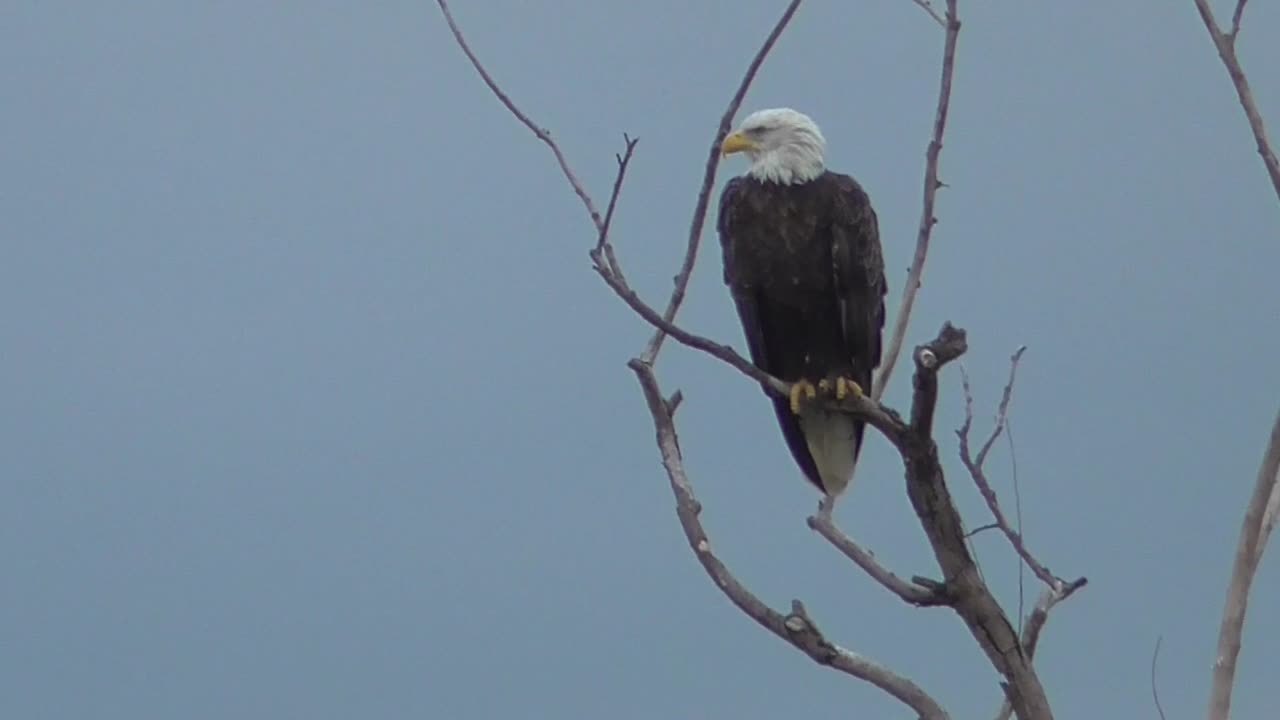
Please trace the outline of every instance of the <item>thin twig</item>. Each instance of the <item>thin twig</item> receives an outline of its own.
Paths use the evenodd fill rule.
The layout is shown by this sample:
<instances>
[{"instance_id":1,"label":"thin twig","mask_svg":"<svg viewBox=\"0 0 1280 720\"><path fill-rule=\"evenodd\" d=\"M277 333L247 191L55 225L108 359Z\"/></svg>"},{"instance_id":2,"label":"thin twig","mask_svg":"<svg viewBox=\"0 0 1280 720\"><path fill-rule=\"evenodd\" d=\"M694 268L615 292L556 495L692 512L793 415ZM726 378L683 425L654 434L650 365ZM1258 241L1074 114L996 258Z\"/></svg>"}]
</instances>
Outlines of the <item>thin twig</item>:
<instances>
[{"instance_id":1,"label":"thin twig","mask_svg":"<svg viewBox=\"0 0 1280 720\"><path fill-rule=\"evenodd\" d=\"M942 605L948 603L944 593L939 593L933 588L911 583L899 577L878 563L872 553L862 548L835 526L830 514L820 512L808 519L809 526L827 540L856 564L875 580L906 602L920 607Z\"/></svg>"},{"instance_id":2,"label":"thin twig","mask_svg":"<svg viewBox=\"0 0 1280 720\"><path fill-rule=\"evenodd\" d=\"M623 137L625 146L624 153L615 155L618 168L607 206L604 221L598 232L597 244L589 254L598 269L602 269L601 255L608 266L608 270L620 286L629 290L622 268L616 258L609 236L616 207L628 168L639 138L632 138L624 133Z\"/></svg>"},{"instance_id":3,"label":"thin twig","mask_svg":"<svg viewBox=\"0 0 1280 720\"><path fill-rule=\"evenodd\" d=\"M966 533L966 538L971 538L982 532L990 530L999 530L999 525L995 523L990 523L978 527Z\"/></svg>"},{"instance_id":4,"label":"thin twig","mask_svg":"<svg viewBox=\"0 0 1280 720\"><path fill-rule=\"evenodd\" d=\"M1242 17L1247 0L1238 0L1232 15L1231 24L1230 37L1233 43L1238 36L1241 25Z\"/></svg>"},{"instance_id":5,"label":"thin twig","mask_svg":"<svg viewBox=\"0 0 1280 720\"><path fill-rule=\"evenodd\" d=\"M763 627L803 652L816 662L873 684L909 706L922 718L930 720L946 720L949 716L934 699L912 681L871 660L828 642L798 601L793 603L792 613L785 615L768 606L742 585L712 550L711 544L698 516L701 509L684 469L674 422L650 364L634 358L628 365L635 372L651 414L663 463L676 501L678 518L687 540L704 569L715 584L737 607Z\"/></svg>"},{"instance_id":6,"label":"thin twig","mask_svg":"<svg viewBox=\"0 0 1280 720\"><path fill-rule=\"evenodd\" d=\"M997 496L985 475L984 464L988 452L1005 427L1018 364L1026 348L1022 346L1012 357L1009 379L1004 388L996 419L995 426L975 458L971 455L969 437L973 419L973 400L972 391L967 374L962 372L962 383L965 399L965 420L957 432L961 459L987 505L1000 529L1018 554L1039 579L1051 588L1059 586L1063 581L1051 573L1047 567L1034 557L1026 547L1022 535L1010 525L1001 507Z\"/></svg>"},{"instance_id":7,"label":"thin twig","mask_svg":"<svg viewBox=\"0 0 1280 720\"><path fill-rule=\"evenodd\" d=\"M685 255L680 270L674 278L674 288L662 316L667 322L672 322L683 302L697 257L710 198L720 160L723 141L730 132L734 118L759 69L798 9L802 0L792 0L751 61L721 120L710 148L691 223ZM667 333L660 327L651 338L640 358L643 362L654 363Z\"/></svg>"},{"instance_id":8,"label":"thin twig","mask_svg":"<svg viewBox=\"0 0 1280 720\"><path fill-rule=\"evenodd\" d=\"M583 204L598 232L603 230L604 222L593 201L570 167L561 149L551 136L549 131L537 124L517 106L495 81L481 63L468 44L455 21L446 0L436 0L457 43L488 87L502 104L541 141L551 149L563 174Z\"/></svg>"},{"instance_id":9,"label":"thin twig","mask_svg":"<svg viewBox=\"0 0 1280 720\"><path fill-rule=\"evenodd\" d=\"M1167 720L1161 703L1157 686L1157 664L1162 641L1162 637L1158 636L1152 655L1150 671L1150 687L1153 700L1159 716L1161 720Z\"/></svg>"},{"instance_id":10,"label":"thin twig","mask_svg":"<svg viewBox=\"0 0 1280 720\"><path fill-rule=\"evenodd\" d=\"M1016 449L1014 439L1012 419L1006 418L1007 429L1005 434L1009 449L1011 469L1011 477L1015 503L1015 517L1016 529L1019 535L1023 536L1023 518ZM1017 565L1018 575L1018 610L1019 623L1024 618L1025 598L1025 567L1019 558Z\"/></svg>"},{"instance_id":11,"label":"thin twig","mask_svg":"<svg viewBox=\"0 0 1280 720\"><path fill-rule=\"evenodd\" d=\"M1257 146L1257 151L1263 161L1278 199L1280 199L1280 163L1268 139L1264 123L1255 101L1247 78L1235 52L1235 39L1239 31L1239 21L1244 9L1244 1L1238 1L1233 18L1231 34L1224 33L1217 23L1207 0L1194 0L1196 6L1233 84L1240 104L1245 113Z\"/></svg>"},{"instance_id":12,"label":"thin twig","mask_svg":"<svg viewBox=\"0 0 1280 720\"><path fill-rule=\"evenodd\" d=\"M934 19L939 25L945 29L947 25L946 20L938 13L929 0L912 0L914 4L920 7Z\"/></svg>"},{"instance_id":13,"label":"thin twig","mask_svg":"<svg viewBox=\"0 0 1280 720\"><path fill-rule=\"evenodd\" d=\"M609 199L603 223L599 231L596 248L601 249L607 241L612 220L629 163L633 156L635 147L638 143L638 138L632 138L624 133L623 137L625 145L624 152L615 156L618 169Z\"/></svg>"},{"instance_id":14,"label":"thin twig","mask_svg":"<svg viewBox=\"0 0 1280 720\"><path fill-rule=\"evenodd\" d=\"M937 221L934 212L937 189L942 185L938 178L938 166L949 108L957 42L961 24L958 17L956 0L947 0L946 30L939 91L932 136L927 148L923 195L923 203L915 250L890 340L879 370L873 384L872 397L877 400L882 397L902 349L915 300L922 282L922 275L933 228Z\"/></svg>"},{"instance_id":15,"label":"thin twig","mask_svg":"<svg viewBox=\"0 0 1280 720\"><path fill-rule=\"evenodd\" d=\"M1276 494L1280 493L1280 413L1278 413L1272 429L1269 441L1243 521L1220 629L1209 710L1209 720L1227 720L1230 716L1230 707L1238 656L1240 651L1251 586L1264 550L1266 537L1263 533L1268 508Z\"/></svg>"}]
</instances>

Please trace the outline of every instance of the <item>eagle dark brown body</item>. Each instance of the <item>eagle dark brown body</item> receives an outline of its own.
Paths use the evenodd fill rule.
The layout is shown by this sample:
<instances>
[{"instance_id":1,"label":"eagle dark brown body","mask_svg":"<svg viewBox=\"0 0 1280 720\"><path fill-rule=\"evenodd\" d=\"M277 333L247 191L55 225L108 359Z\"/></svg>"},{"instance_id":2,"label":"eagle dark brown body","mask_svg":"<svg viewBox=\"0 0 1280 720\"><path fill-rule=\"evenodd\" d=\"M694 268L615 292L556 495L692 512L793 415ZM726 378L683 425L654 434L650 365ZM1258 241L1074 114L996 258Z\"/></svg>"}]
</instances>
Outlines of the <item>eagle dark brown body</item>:
<instances>
[{"instance_id":1,"label":"eagle dark brown body","mask_svg":"<svg viewBox=\"0 0 1280 720\"><path fill-rule=\"evenodd\" d=\"M871 391L872 373L881 360L881 338L885 317L886 279L876 216L862 187L848 175L825 171L812 180L789 185L742 176L729 181L721 197L718 225L724 258L724 278L732 293L754 364L784 381L808 380L814 384L840 376L855 380L866 393ZM848 478L827 482L841 487L828 487L812 450L813 435L827 426L850 428L848 474L861 446L864 424L818 410L807 416L794 413L787 399L773 399L776 415L789 449L808 479L830 496L840 492Z\"/></svg>"}]
</instances>

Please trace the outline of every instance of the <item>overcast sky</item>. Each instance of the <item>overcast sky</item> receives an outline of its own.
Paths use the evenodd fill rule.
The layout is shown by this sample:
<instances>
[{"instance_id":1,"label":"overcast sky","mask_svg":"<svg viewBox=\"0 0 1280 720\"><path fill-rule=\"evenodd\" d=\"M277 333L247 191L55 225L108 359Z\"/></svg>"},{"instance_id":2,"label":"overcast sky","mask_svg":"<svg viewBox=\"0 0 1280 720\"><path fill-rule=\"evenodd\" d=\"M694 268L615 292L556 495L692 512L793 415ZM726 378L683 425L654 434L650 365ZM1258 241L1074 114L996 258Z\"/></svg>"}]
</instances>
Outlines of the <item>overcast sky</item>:
<instances>
[{"instance_id":1,"label":"overcast sky","mask_svg":"<svg viewBox=\"0 0 1280 720\"><path fill-rule=\"evenodd\" d=\"M874 689L816 665L739 614L706 578L681 536L641 396L626 365L649 333L588 269L591 226L545 150L482 87L429 0L181 3L139 0L110 3L7 2L0 16L0 338L0 714L7 718L910 718L909 712ZM945 319L970 330L969 370L985 429L1015 348L1028 344L1012 412L1026 541L1055 572L1092 581L1052 616L1037 663L1060 718L1153 717L1148 673L1160 637L1160 693L1171 719L1203 714L1230 561L1280 389L1280 211L1229 83L1190 0L1039 2L996 0L965 5L934 246L909 340L929 340ZM659 303L678 264L708 144L733 87L784 1L459 0L454 12L495 75L537 121L550 128L602 203L624 130L642 139L614 227L618 252L638 290ZM960 717L990 717L999 701L997 678L954 613L905 607L805 527L818 498L793 465L759 388L715 361L669 344L659 368L663 383L686 393L679 419L686 458L715 546L741 579L777 608L800 597L831 639L907 673ZM925 146L933 116L943 32L908 0L812 1L804 6L762 72L743 109L789 105L813 115L829 139L829 166L859 178L879 211L894 313L913 247ZM872 438L837 521L899 574L937 574L888 443ZM1255 587L1234 716L1270 717L1280 656L1280 574L1273 549ZM1275 137L1280 127L1280 8L1250 3L1239 48ZM708 237L681 322L742 348L713 236ZM953 453L962 410L958 368L944 372L937 438L971 528L988 522ZM986 577L1013 614L1019 602L1016 563L991 532L976 540ZM990 462L992 480L1012 504L1010 450L1001 442ZM901 407L910 381L899 373L886 400ZM745 166L732 158L717 183Z\"/></svg>"}]
</instances>

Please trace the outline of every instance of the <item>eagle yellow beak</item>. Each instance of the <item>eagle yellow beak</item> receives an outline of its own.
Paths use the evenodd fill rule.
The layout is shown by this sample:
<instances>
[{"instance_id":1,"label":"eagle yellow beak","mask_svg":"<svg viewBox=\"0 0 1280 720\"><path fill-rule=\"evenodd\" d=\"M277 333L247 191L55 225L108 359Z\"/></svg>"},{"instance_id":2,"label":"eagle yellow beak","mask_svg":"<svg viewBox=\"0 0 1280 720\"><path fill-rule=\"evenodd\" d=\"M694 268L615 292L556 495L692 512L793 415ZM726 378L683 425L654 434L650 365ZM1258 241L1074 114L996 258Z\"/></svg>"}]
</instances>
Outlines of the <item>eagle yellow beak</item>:
<instances>
[{"instance_id":1,"label":"eagle yellow beak","mask_svg":"<svg viewBox=\"0 0 1280 720\"><path fill-rule=\"evenodd\" d=\"M752 150L757 147L754 142L741 132L736 132L727 136L722 145L722 156L727 156L736 153Z\"/></svg>"}]
</instances>

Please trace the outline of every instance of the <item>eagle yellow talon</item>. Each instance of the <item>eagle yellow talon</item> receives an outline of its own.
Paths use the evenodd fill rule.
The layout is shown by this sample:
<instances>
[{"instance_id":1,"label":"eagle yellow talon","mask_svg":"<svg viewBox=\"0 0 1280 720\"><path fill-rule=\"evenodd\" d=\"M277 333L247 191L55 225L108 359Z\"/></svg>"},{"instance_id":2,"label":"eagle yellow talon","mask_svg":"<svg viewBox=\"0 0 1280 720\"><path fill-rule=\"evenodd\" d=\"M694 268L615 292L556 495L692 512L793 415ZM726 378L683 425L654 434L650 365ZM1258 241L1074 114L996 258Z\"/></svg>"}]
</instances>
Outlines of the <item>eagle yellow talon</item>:
<instances>
[{"instance_id":1,"label":"eagle yellow talon","mask_svg":"<svg viewBox=\"0 0 1280 720\"><path fill-rule=\"evenodd\" d=\"M843 400L848 396L861 397L864 395L864 391L858 383L845 377L837 377L835 384L835 395L837 400Z\"/></svg>"},{"instance_id":2,"label":"eagle yellow talon","mask_svg":"<svg viewBox=\"0 0 1280 720\"><path fill-rule=\"evenodd\" d=\"M790 406L793 414L799 415L801 410L802 402L802 398L806 398L810 400L816 399L817 391L815 387L811 382L801 379L792 384L789 394Z\"/></svg>"}]
</instances>

